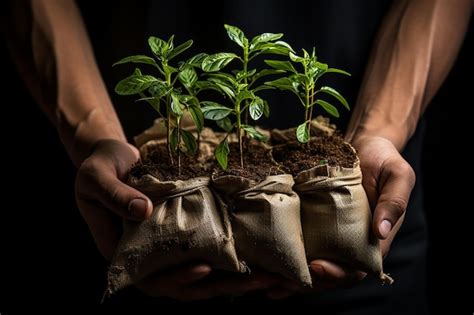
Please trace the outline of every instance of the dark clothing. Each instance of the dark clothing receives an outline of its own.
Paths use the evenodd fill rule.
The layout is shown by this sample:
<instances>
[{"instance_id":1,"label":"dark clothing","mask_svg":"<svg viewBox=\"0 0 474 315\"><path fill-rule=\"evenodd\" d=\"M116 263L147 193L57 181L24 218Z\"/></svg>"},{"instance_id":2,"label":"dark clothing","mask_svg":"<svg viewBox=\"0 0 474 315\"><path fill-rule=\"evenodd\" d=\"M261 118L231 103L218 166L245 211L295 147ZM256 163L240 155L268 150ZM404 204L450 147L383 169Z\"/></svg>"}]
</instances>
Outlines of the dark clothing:
<instances>
[{"instance_id":1,"label":"dark clothing","mask_svg":"<svg viewBox=\"0 0 474 315\"><path fill-rule=\"evenodd\" d=\"M236 45L228 40L222 24L238 25L250 38L262 32L281 32L285 34L284 40L292 44L294 49L304 48L308 50L315 46L319 59L333 67L346 70L352 74L350 78L338 75L328 75L324 82L340 91L348 100L351 105L355 103L373 39L383 17L391 1L373 0L360 1L356 0L299 1L249 0L212 2L184 0L179 1L144 1L141 7L130 7L126 1L116 1L114 7L97 8L97 3L92 4L80 3L96 50L99 64L127 134L130 137L140 132L151 123L155 115L151 109L130 99L115 96L112 90L117 81L133 71L132 67L111 68L112 63L127 55L149 53L146 43L147 36L154 35L165 39L175 33L175 42L180 43L192 38L195 42L190 55L203 51L210 53L222 51L238 51ZM423 314L427 312L425 292L425 261L427 242L421 183L419 179L412 194L404 223L384 264L384 268L395 280L394 285L382 287L376 279L369 277L353 288L336 290L313 295L295 297L283 302L269 302L259 299L260 303L282 303L301 302L315 306L314 311L349 314ZM262 122L264 126L283 128L294 126L303 119L303 110L292 94L278 91L268 98L271 108L271 119ZM423 123L421 122L416 133L406 147L403 154L416 172L420 173L420 160L423 137ZM341 109L342 118L336 122L343 131L350 115ZM255 303L256 297L234 299L234 303Z\"/></svg>"}]
</instances>

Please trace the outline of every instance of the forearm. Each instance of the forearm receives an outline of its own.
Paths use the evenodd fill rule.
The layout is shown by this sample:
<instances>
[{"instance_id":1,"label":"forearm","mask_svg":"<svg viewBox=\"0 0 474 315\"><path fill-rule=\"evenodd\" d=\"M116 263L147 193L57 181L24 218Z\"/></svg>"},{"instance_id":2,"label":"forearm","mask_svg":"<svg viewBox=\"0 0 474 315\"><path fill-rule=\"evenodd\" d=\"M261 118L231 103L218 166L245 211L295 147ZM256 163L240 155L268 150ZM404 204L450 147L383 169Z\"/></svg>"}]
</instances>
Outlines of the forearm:
<instances>
[{"instance_id":1,"label":"forearm","mask_svg":"<svg viewBox=\"0 0 474 315\"><path fill-rule=\"evenodd\" d=\"M345 137L351 142L359 136L372 135L388 138L400 151L415 131L418 120L447 75L454 62L464 37L472 11L473 1L469 0L400 0L395 1L389 13L384 20L375 43L367 68L359 97Z\"/></svg>"},{"instance_id":2,"label":"forearm","mask_svg":"<svg viewBox=\"0 0 474 315\"><path fill-rule=\"evenodd\" d=\"M108 139L125 140L123 132L98 69L89 40L78 9L73 0L31 0L31 56L23 56L34 60L20 60L20 69L35 97L43 110L56 127L61 138L72 160L78 166L89 153L92 147L99 140ZM34 69L25 69L24 65L29 63L33 65Z\"/></svg>"}]
</instances>

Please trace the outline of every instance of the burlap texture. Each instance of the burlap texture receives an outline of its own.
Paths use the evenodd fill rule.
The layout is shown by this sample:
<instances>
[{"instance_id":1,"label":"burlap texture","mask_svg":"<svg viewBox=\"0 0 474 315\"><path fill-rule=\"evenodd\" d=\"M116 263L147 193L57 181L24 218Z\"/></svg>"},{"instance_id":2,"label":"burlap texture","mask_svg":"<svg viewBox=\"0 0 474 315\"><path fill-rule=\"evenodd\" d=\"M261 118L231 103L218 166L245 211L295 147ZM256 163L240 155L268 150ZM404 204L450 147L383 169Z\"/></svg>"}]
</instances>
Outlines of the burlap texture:
<instances>
[{"instance_id":1,"label":"burlap texture","mask_svg":"<svg viewBox=\"0 0 474 315\"><path fill-rule=\"evenodd\" d=\"M362 173L357 159L353 168L334 167L326 165L322 165L301 172L294 178L295 182L294 190L299 196L301 200L301 217L307 260L311 261L315 259L325 259L356 269L376 274L382 281L392 283L392 279L382 272L382 258L378 240L373 233L372 224L372 214L366 194L362 184Z\"/></svg>"},{"instance_id":2,"label":"burlap texture","mask_svg":"<svg viewBox=\"0 0 474 315\"><path fill-rule=\"evenodd\" d=\"M209 263L213 268L238 272L245 271L244 265L237 260L228 214L223 210L217 209L213 195L208 186L211 179L204 177L199 177L184 181L162 182L149 174L139 179L131 178L130 185L147 195L153 201L154 209L151 217L143 222L124 221L124 231L108 274L108 293L111 294L122 288L135 283L154 273L183 263L197 261Z\"/></svg>"},{"instance_id":3,"label":"burlap texture","mask_svg":"<svg viewBox=\"0 0 474 315\"><path fill-rule=\"evenodd\" d=\"M254 266L264 270L277 273L305 285L311 285L311 279L305 256L300 217L300 202L298 197L292 189L294 182L291 175L281 175L269 176L259 183L239 176L225 175L213 178L212 186L217 192L217 200L221 207L229 212L238 256L251 268Z\"/></svg>"}]
</instances>

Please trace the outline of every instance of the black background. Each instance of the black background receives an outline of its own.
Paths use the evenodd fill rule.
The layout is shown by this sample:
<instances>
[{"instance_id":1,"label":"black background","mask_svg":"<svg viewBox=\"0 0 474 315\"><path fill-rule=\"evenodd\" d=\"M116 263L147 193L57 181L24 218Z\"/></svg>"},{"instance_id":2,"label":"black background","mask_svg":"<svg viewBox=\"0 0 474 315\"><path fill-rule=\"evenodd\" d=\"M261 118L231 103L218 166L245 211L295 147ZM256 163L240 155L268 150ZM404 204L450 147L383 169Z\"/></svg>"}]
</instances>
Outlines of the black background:
<instances>
[{"instance_id":1,"label":"black background","mask_svg":"<svg viewBox=\"0 0 474 315\"><path fill-rule=\"evenodd\" d=\"M50 311L62 309L64 305L79 307L99 303L105 286L106 263L98 253L74 202L74 184L75 170L64 151L55 131L30 96L16 72L3 42L0 48L0 60L2 80L1 122L2 156L1 180L3 181L0 226L0 311L1 315L20 313L21 309L30 308ZM473 310L469 290L461 290L459 282L471 283L473 259L467 258L466 251L472 252L472 235L469 224L469 217L472 210L471 197L454 178L458 174L466 172L471 163L469 156L449 139L458 138L470 144L472 131L469 117L463 114L472 104L472 80L473 32L472 25L455 66L426 113L427 131L424 147L422 180L424 184L426 214L429 222L429 253L428 262L430 307L433 311L445 306L455 309L466 307L470 314Z\"/></svg>"}]
</instances>

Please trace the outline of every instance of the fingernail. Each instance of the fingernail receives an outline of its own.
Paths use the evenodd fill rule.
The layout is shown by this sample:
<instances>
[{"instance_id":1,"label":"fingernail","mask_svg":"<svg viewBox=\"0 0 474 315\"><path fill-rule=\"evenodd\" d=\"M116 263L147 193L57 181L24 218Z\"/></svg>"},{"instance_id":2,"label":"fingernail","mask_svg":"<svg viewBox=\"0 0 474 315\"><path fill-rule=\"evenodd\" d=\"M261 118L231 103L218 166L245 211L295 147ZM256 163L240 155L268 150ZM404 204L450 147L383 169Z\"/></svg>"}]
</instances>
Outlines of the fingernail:
<instances>
[{"instance_id":1,"label":"fingernail","mask_svg":"<svg viewBox=\"0 0 474 315\"><path fill-rule=\"evenodd\" d=\"M392 228L392 224L387 220L383 220L380 225L380 226L379 230L381 235L384 239L388 237L390 232Z\"/></svg>"},{"instance_id":2,"label":"fingernail","mask_svg":"<svg viewBox=\"0 0 474 315\"><path fill-rule=\"evenodd\" d=\"M147 211L148 202L145 200L141 198L136 198L132 200L131 200L129 204L129 210L130 214L136 218L142 218L146 215Z\"/></svg>"},{"instance_id":3,"label":"fingernail","mask_svg":"<svg viewBox=\"0 0 474 315\"><path fill-rule=\"evenodd\" d=\"M324 277L325 273L323 266L315 264L316 265L311 265L311 268L314 273L319 277Z\"/></svg>"},{"instance_id":4,"label":"fingernail","mask_svg":"<svg viewBox=\"0 0 474 315\"><path fill-rule=\"evenodd\" d=\"M207 265L199 265L194 268L194 271L197 273L209 273L211 271L211 267Z\"/></svg>"}]
</instances>

